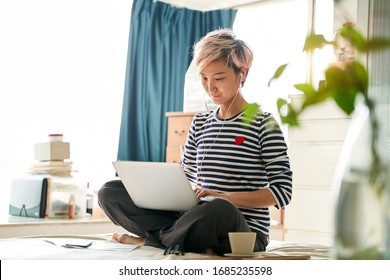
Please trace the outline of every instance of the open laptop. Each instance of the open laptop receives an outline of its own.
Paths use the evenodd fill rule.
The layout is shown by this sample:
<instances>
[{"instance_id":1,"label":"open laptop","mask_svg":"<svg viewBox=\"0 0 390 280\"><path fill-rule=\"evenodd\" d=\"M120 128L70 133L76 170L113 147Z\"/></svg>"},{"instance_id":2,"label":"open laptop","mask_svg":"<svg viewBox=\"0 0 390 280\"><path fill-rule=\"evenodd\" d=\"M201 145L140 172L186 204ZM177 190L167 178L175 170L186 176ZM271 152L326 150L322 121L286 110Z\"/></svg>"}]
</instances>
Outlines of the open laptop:
<instances>
[{"instance_id":1,"label":"open laptop","mask_svg":"<svg viewBox=\"0 0 390 280\"><path fill-rule=\"evenodd\" d=\"M141 208L174 211L187 211L196 205L199 201L196 196L180 164L176 163L154 162L122 161L114 161L113 165L118 175L122 181L126 189L136 206Z\"/></svg>"}]
</instances>

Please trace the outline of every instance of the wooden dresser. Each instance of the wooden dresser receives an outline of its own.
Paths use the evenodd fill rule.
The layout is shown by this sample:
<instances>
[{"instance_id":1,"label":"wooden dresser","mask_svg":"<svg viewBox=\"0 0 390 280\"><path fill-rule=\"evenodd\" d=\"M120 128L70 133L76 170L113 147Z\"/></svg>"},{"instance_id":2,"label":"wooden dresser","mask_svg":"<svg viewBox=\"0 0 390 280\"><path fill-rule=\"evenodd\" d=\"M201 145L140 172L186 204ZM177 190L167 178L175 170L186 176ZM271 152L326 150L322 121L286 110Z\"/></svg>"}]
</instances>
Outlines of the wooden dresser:
<instances>
[{"instance_id":1,"label":"wooden dresser","mask_svg":"<svg viewBox=\"0 0 390 280\"><path fill-rule=\"evenodd\" d=\"M167 144L166 149L166 162L172 162L181 163L181 151L184 151L184 147L187 137L192 120L193 116L197 113L193 112L169 112L165 114L168 119Z\"/></svg>"}]
</instances>

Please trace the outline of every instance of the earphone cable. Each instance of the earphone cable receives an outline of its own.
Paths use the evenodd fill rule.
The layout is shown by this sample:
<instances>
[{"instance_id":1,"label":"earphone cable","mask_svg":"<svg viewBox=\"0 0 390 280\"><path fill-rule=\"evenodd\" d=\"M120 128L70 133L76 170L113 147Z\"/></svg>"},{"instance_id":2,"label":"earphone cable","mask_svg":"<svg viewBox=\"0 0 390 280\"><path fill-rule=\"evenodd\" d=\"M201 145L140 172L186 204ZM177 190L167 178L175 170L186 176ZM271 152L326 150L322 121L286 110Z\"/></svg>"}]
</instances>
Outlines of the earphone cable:
<instances>
[{"instance_id":1,"label":"earphone cable","mask_svg":"<svg viewBox=\"0 0 390 280\"><path fill-rule=\"evenodd\" d=\"M216 142L219 136L219 135L223 128L227 119L228 115L229 112L239 93L239 90L237 90L237 92L234 98L230 104L225 115L225 117L223 120L223 122L214 140L204 153L202 154L202 158L197 171L197 184L200 188L200 174L202 169L205 156L207 155L209 151L213 146ZM204 138L202 141L204 146L205 146ZM220 108L221 112L222 112L221 106Z\"/></svg>"}]
</instances>

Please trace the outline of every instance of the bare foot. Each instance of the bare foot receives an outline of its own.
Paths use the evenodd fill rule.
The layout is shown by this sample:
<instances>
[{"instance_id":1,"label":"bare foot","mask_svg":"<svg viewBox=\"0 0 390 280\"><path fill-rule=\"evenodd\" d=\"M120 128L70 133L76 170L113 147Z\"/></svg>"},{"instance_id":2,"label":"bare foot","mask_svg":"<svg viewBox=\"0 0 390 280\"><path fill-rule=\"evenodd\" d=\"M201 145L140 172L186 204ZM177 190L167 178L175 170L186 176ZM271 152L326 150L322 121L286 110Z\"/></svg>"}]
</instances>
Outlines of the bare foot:
<instances>
[{"instance_id":1,"label":"bare foot","mask_svg":"<svg viewBox=\"0 0 390 280\"><path fill-rule=\"evenodd\" d=\"M128 234L124 234L114 233L112 237L112 239L120 243L124 244L128 244L142 246L145 244L145 239L144 237L140 237L134 236Z\"/></svg>"},{"instance_id":2,"label":"bare foot","mask_svg":"<svg viewBox=\"0 0 390 280\"><path fill-rule=\"evenodd\" d=\"M208 248L205 250L205 254L210 255L217 255L213 250L212 248Z\"/></svg>"}]
</instances>

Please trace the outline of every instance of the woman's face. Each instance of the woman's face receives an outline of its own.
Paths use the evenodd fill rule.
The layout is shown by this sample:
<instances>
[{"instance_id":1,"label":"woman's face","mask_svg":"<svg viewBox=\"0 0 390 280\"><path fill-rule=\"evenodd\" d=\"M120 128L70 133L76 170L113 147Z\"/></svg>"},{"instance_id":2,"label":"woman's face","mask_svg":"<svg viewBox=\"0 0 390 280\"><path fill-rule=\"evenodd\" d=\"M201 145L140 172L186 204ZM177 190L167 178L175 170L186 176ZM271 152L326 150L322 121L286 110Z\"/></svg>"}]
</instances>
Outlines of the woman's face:
<instances>
[{"instance_id":1,"label":"woman's face","mask_svg":"<svg viewBox=\"0 0 390 280\"><path fill-rule=\"evenodd\" d=\"M204 67L200 73L201 78L203 87L207 93L212 99L215 104L220 105L230 104L229 100L230 101L234 98L238 91L240 87L241 80L240 73L235 73L233 69L226 66L225 62L221 60L217 60L210 63Z\"/></svg>"}]
</instances>

